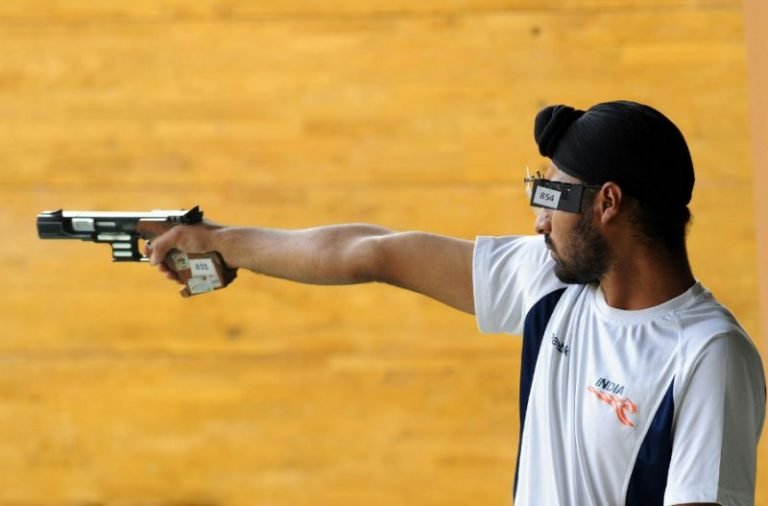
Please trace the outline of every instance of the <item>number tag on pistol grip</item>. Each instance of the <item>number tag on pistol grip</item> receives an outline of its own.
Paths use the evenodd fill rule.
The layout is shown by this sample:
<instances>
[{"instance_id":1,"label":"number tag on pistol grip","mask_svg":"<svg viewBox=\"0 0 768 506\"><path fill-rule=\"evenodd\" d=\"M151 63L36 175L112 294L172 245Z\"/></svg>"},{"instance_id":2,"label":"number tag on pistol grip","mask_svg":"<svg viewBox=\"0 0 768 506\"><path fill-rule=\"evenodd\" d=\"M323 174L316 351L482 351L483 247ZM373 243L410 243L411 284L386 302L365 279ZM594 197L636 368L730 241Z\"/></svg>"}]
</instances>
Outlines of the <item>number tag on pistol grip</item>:
<instances>
[{"instance_id":1,"label":"number tag on pistol grip","mask_svg":"<svg viewBox=\"0 0 768 506\"><path fill-rule=\"evenodd\" d=\"M224 286L222 279L221 265L214 261L210 254L189 254L177 251L174 251L169 254L175 270L179 277L184 282L186 286L181 292L183 296L195 295L212 291Z\"/></svg>"}]
</instances>

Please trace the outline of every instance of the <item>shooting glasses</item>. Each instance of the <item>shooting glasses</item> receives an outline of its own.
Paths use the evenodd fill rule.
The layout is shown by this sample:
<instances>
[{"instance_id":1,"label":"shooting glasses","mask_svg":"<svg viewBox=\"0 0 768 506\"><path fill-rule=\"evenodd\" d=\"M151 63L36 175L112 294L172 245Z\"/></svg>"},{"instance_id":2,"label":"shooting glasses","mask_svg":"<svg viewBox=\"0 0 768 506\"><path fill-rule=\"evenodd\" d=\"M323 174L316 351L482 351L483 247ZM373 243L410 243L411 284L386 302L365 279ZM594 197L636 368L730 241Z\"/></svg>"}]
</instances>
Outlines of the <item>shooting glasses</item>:
<instances>
[{"instance_id":1,"label":"shooting glasses","mask_svg":"<svg viewBox=\"0 0 768 506\"><path fill-rule=\"evenodd\" d=\"M598 189L602 186L560 182L544 179L540 171L536 171L532 176L527 168L524 180L526 193L528 194L530 207L538 208L533 211L538 212L542 209L548 209L576 213L581 212L583 194L585 189Z\"/></svg>"}]
</instances>

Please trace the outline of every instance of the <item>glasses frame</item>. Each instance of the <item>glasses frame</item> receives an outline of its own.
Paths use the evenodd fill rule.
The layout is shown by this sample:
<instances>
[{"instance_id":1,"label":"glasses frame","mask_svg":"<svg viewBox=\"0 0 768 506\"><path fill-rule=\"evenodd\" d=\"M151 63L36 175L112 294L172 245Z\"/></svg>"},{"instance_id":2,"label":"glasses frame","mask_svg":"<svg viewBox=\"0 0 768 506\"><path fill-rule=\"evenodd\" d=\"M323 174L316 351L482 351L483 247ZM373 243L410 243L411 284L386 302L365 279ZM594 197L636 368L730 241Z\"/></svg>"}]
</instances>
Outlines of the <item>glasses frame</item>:
<instances>
[{"instance_id":1,"label":"glasses frame","mask_svg":"<svg viewBox=\"0 0 768 506\"><path fill-rule=\"evenodd\" d=\"M531 207L561 211L572 213L580 213L582 209L582 201L585 190L590 189L599 189L603 186L573 183L569 183L554 181L543 178L541 171L536 171L532 176L526 167L526 176L523 180L526 186L526 192L529 197L529 204Z\"/></svg>"}]
</instances>

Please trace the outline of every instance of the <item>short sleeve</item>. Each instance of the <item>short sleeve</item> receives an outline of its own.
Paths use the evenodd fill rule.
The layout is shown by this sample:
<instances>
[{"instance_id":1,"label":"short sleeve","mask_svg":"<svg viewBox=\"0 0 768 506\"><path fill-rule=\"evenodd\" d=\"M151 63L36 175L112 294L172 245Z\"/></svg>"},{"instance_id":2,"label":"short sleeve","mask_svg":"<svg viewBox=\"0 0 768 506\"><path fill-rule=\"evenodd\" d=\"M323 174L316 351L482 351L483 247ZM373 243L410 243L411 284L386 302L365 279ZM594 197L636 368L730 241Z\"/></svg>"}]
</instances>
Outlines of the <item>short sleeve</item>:
<instances>
[{"instance_id":1,"label":"short sleeve","mask_svg":"<svg viewBox=\"0 0 768 506\"><path fill-rule=\"evenodd\" d=\"M480 332L521 334L523 327L524 317L531 305L545 294L564 286L556 277L553 270L554 264L544 243L543 236L511 236L507 237L477 237L473 259L473 284L476 318Z\"/></svg>"},{"instance_id":2,"label":"short sleeve","mask_svg":"<svg viewBox=\"0 0 768 506\"><path fill-rule=\"evenodd\" d=\"M751 506L754 502L757 445L765 416L766 387L761 361L754 346L745 335L735 332L716 336L702 349L701 355L677 396L679 405L676 409L672 454L664 504L669 505L700 502L720 504L726 506Z\"/></svg>"}]
</instances>

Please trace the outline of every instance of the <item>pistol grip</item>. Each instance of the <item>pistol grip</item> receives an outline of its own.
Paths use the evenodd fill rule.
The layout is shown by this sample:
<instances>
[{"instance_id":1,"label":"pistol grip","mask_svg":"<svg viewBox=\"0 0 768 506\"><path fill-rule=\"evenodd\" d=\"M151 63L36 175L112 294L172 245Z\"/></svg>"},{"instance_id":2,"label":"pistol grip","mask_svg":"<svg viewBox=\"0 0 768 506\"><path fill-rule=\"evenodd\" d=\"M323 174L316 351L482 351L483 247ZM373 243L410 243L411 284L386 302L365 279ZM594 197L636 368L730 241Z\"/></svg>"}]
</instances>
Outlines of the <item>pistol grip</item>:
<instances>
[{"instance_id":1,"label":"pistol grip","mask_svg":"<svg viewBox=\"0 0 768 506\"><path fill-rule=\"evenodd\" d=\"M237 277L237 270L227 266L218 252L198 253L185 253L178 250L170 250L164 261L164 265L177 276L179 280L183 282L185 286L181 289L180 294L184 297L205 293L228 286Z\"/></svg>"}]
</instances>

